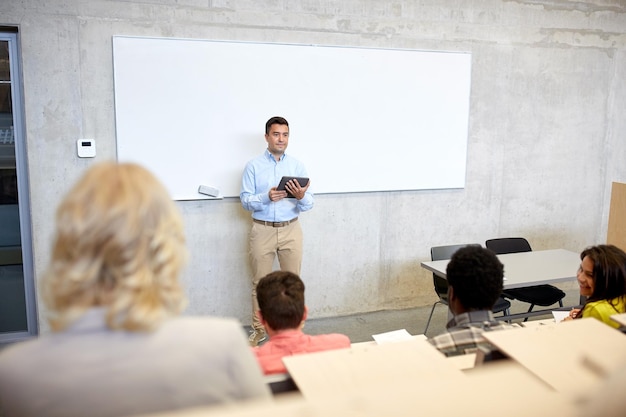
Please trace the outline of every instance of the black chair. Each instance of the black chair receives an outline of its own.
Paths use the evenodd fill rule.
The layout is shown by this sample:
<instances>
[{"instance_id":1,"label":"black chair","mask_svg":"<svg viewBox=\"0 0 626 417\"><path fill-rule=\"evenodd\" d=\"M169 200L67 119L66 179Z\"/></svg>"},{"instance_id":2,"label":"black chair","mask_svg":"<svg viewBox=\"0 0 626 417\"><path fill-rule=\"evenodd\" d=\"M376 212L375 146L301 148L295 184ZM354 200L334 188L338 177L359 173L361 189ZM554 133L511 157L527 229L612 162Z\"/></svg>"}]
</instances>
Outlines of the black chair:
<instances>
[{"instance_id":1,"label":"black chair","mask_svg":"<svg viewBox=\"0 0 626 417\"><path fill-rule=\"evenodd\" d=\"M439 304L448 306L448 297L447 293L448 289L448 283L446 279L438 276L433 273L433 281L436 293L439 298L433 305L424 331L424 335L428 329L435 307ZM466 246L466 244L459 244L453 245L431 247L431 261L440 260L451 259L452 255L459 249ZM501 312L505 315L509 315L509 310L511 305L509 301L501 297L495 303L492 312L497 313Z\"/></svg>"},{"instance_id":2,"label":"black chair","mask_svg":"<svg viewBox=\"0 0 626 417\"><path fill-rule=\"evenodd\" d=\"M542 285L513 289L505 289L502 295L506 298L518 300L530 304L528 311L530 314L535 305L544 306L549 306L558 303L560 307L563 307L562 299L567 295L561 290L551 285ZM525 238L519 237L513 237L509 238L488 239L485 244L487 248L493 251L497 254L503 254L532 251L530 244Z\"/></svg>"}]
</instances>

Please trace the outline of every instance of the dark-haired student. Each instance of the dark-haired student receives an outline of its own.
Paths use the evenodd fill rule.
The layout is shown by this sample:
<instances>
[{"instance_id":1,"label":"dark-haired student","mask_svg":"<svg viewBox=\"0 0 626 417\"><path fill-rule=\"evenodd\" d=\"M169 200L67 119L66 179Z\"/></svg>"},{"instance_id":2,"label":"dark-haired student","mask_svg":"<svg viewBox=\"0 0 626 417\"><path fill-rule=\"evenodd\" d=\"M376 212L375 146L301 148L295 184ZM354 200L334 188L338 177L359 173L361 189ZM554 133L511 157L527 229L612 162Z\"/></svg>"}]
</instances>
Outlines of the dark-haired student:
<instances>
[{"instance_id":1,"label":"dark-haired student","mask_svg":"<svg viewBox=\"0 0 626 417\"><path fill-rule=\"evenodd\" d=\"M493 306L502 292L503 284L503 266L493 252L478 245L471 245L462 248L455 252L447 266L446 273L449 287L448 291L449 307L454 316L447 324L447 329L444 333L429 339L430 343L447 356L452 356L475 352L481 346L490 347L489 343L482 337L485 331L509 329L514 327L495 319L492 312Z\"/></svg>"},{"instance_id":2,"label":"dark-haired student","mask_svg":"<svg viewBox=\"0 0 626 417\"><path fill-rule=\"evenodd\" d=\"M286 356L350 347L350 341L348 337L342 334L307 335L302 330L308 311L305 305L304 295L305 287L303 281L294 273L286 271L275 271L262 278L258 284L256 293L259 305L258 318L265 328L269 338L267 342L260 346L252 348L265 375L286 372L282 359Z\"/></svg>"},{"instance_id":3,"label":"dark-haired student","mask_svg":"<svg viewBox=\"0 0 626 417\"><path fill-rule=\"evenodd\" d=\"M621 327L618 323L612 320L610 316L626 312L626 253L622 250L613 245L598 245L584 249L580 255L581 263L577 273L577 278L581 295L588 298L581 309L573 309L565 320L584 317L593 317L615 328Z\"/></svg>"}]
</instances>

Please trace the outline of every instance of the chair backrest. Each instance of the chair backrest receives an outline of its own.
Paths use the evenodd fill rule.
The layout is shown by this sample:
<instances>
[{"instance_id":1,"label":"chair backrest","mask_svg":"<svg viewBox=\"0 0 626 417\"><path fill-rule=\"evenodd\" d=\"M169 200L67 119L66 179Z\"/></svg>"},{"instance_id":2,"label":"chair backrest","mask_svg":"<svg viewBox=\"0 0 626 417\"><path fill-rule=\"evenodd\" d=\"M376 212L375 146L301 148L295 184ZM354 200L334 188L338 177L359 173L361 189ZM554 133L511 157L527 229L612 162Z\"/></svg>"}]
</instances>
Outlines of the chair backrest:
<instances>
[{"instance_id":1,"label":"chair backrest","mask_svg":"<svg viewBox=\"0 0 626 417\"><path fill-rule=\"evenodd\" d=\"M479 244L458 244L454 245L450 245L431 247L431 261L451 259L452 255L459 249L466 246L471 245L481 245ZM435 290L440 297L447 296L448 285L447 280L438 276L433 273L433 279Z\"/></svg>"},{"instance_id":2,"label":"chair backrest","mask_svg":"<svg viewBox=\"0 0 626 417\"><path fill-rule=\"evenodd\" d=\"M492 251L497 254L504 254L522 252L527 252L532 251L531 247L529 243L525 238L519 237L512 237L510 238L506 238L490 239L485 242L485 246Z\"/></svg>"}]
</instances>

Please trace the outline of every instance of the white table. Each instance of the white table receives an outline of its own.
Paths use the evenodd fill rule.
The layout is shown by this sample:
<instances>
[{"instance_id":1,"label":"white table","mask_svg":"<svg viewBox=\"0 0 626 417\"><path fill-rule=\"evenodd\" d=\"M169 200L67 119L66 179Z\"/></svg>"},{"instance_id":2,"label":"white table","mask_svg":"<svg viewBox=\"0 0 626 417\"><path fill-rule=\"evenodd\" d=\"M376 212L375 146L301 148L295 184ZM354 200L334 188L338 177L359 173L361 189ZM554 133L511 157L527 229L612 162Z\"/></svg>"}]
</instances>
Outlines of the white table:
<instances>
[{"instance_id":1,"label":"white table","mask_svg":"<svg viewBox=\"0 0 626 417\"><path fill-rule=\"evenodd\" d=\"M509 289L520 288L576 280L576 274L581 262L579 254L565 249L548 250L524 252L496 255L504 266L504 276L503 289ZM446 278L446 268L449 260L421 261L422 267L441 277ZM500 320L509 320L541 315L545 314L553 309L543 309L529 312L496 317Z\"/></svg>"},{"instance_id":2,"label":"white table","mask_svg":"<svg viewBox=\"0 0 626 417\"><path fill-rule=\"evenodd\" d=\"M575 280L577 271L581 263L579 254L565 249L554 249L552 250L535 251L496 255L504 266L505 279L503 285L504 289L510 289ZM423 261L420 266L446 279L446 268L449 260Z\"/></svg>"}]
</instances>

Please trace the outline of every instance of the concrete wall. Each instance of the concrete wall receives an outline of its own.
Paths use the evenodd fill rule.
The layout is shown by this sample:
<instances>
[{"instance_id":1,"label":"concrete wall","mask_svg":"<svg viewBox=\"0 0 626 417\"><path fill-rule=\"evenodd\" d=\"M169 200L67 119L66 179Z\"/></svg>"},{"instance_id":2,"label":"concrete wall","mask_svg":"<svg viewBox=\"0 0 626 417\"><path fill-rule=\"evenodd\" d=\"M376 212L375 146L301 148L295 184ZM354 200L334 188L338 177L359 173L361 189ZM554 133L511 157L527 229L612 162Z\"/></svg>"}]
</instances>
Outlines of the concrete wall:
<instances>
[{"instance_id":1,"label":"concrete wall","mask_svg":"<svg viewBox=\"0 0 626 417\"><path fill-rule=\"evenodd\" d=\"M115 136L111 36L126 35L419 49L472 51L473 59L466 188L461 190L393 192L317 196L315 209L301 216L306 239L303 272L311 318L424 305L434 301L431 275L421 269L418 262L428 259L430 246L464 242L483 242L487 238L519 235L527 237L535 249L562 247L575 251L605 240L611 181L626 181L626 7L623 0L566 1L456 0L392 1L358 0L313 0L291 1L263 0L144 0L140 1L68 0L7 0L0 2L0 24L18 26L21 39L28 160L30 177L36 277L40 275L49 258L54 209L65 191L90 163L115 158ZM190 300L189 313L234 316L249 323L250 270L247 261L247 233L251 220L235 198L218 202L196 201L179 203L186 222L192 258L184 277ZM82 137L96 138L98 151L95 161L76 157L75 140ZM394 139L380 132L381 157L394 158ZM297 101L287 90L274 99ZM262 62L258 65L281 65L277 62Z\"/></svg>"}]
</instances>

